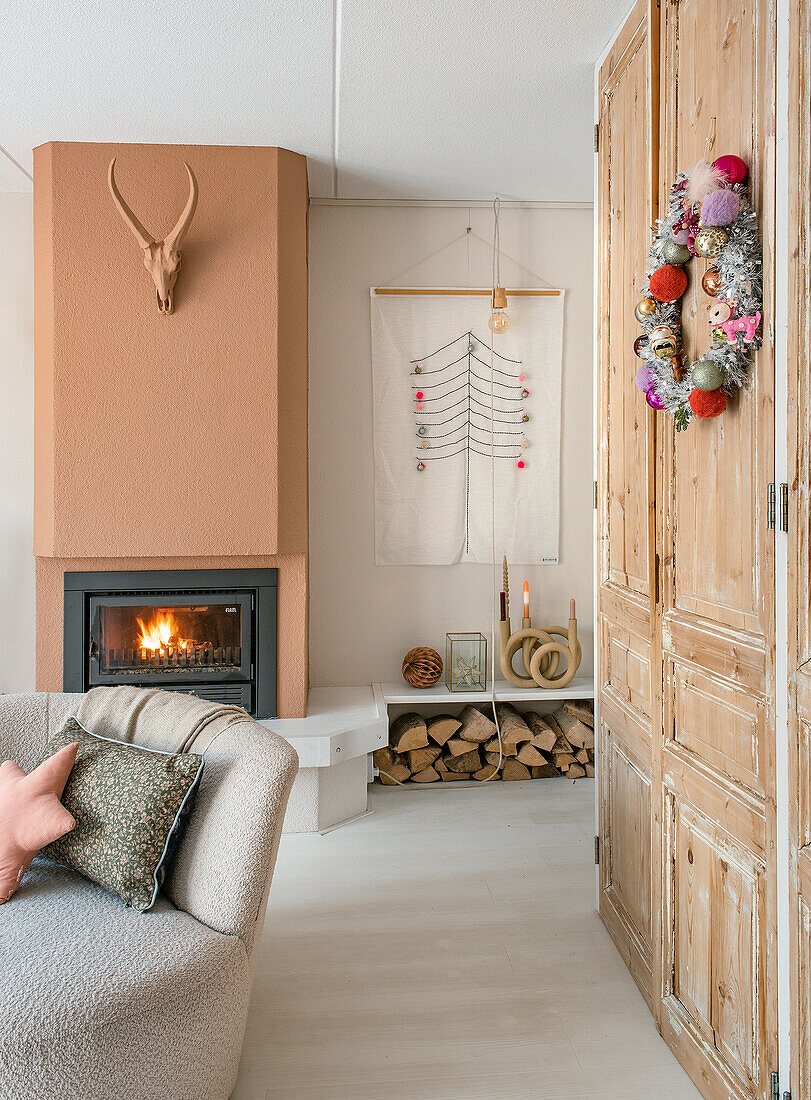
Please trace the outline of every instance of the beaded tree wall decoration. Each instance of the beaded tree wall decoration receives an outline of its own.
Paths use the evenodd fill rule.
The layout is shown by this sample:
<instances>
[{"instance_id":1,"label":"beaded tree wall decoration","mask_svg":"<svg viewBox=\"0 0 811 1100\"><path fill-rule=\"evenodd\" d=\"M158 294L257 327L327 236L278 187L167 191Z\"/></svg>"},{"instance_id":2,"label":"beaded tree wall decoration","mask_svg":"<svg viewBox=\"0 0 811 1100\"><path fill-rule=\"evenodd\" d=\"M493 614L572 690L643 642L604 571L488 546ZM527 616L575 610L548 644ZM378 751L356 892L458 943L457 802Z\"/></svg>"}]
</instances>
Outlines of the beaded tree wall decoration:
<instances>
[{"instance_id":1,"label":"beaded tree wall decoration","mask_svg":"<svg viewBox=\"0 0 811 1100\"><path fill-rule=\"evenodd\" d=\"M513 462L518 470L526 469L528 444L527 429L530 418L525 402L530 395L525 383L526 376L520 360L507 358L469 330L450 343L412 362L417 471L425 471L428 463L441 462L463 454L465 465L465 548L469 551L470 531L470 462L472 454ZM491 393L491 354L494 361Z\"/></svg>"},{"instance_id":2,"label":"beaded tree wall decoration","mask_svg":"<svg viewBox=\"0 0 811 1100\"><path fill-rule=\"evenodd\" d=\"M398 292L386 287L386 293L372 292L372 341L375 495L375 561L379 564L448 564L491 560L491 510L495 492L497 527L513 562L557 563L560 483L560 435L563 292L510 299L511 327L494 335L488 331L489 300L464 291Z\"/></svg>"}]
</instances>

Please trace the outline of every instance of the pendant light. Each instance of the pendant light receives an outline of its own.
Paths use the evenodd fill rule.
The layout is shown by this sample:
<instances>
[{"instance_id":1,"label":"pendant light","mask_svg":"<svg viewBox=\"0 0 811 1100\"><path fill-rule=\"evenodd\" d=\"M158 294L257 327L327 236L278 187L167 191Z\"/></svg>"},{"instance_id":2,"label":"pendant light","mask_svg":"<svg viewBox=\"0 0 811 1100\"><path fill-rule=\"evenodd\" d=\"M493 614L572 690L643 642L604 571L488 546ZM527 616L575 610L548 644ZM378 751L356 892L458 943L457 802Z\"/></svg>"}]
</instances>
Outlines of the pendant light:
<instances>
[{"instance_id":1,"label":"pendant light","mask_svg":"<svg viewBox=\"0 0 811 1100\"><path fill-rule=\"evenodd\" d=\"M500 199L496 197L493 205L494 217L492 290L491 303L491 313L487 323L494 336L504 333L509 329L511 322L509 315L506 311L507 301L505 289L501 286L500 271L500 238L499 227Z\"/></svg>"}]
</instances>

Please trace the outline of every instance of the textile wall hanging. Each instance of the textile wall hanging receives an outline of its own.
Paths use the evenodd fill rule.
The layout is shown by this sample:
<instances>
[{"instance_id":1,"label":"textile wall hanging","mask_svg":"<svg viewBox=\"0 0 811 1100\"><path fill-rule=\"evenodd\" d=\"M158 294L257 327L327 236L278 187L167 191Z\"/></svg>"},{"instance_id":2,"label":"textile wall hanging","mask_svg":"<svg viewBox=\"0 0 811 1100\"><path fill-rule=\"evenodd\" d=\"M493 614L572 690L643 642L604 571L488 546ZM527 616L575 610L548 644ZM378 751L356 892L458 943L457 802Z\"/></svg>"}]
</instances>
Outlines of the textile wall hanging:
<instances>
[{"instance_id":1,"label":"textile wall hanging","mask_svg":"<svg viewBox=\"0 0 811 1100\"><path fill-rule=\"evenodd\" d=\"M515 563L554 564L558 561L563 291L508 293L511 328L495 337L488 329L489 297L465 291L408 293L387 288L380 295L372 288L371 305L375 471L375 559L377 564L420 564L489 563L491 558L491 427L494 431L497 526L500 546ZM491 349L493 353L493 407L491 419Z\"/></svg>"}]
</instances>

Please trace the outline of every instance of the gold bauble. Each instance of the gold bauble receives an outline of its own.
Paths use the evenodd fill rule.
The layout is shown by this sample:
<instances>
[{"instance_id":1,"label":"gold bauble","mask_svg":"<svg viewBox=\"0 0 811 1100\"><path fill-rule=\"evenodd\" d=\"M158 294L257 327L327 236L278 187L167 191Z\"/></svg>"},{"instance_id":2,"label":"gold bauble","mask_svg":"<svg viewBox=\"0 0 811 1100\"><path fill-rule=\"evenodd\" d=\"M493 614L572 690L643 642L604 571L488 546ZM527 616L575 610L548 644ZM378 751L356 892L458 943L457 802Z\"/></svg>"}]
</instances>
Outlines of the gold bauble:
<instances>
[{"instance_id":1,"label":"gold bauble","mask_svg":"<svg viewBox=\"0 0 811 1100\"><path fill-rule=\"evenodd\" d=\"M637 320L642 323L643 319L652 316L656 309L656 302L651 298L643 298L637 305L635 309L635 315Z\"/></svg>"}]
</instances>

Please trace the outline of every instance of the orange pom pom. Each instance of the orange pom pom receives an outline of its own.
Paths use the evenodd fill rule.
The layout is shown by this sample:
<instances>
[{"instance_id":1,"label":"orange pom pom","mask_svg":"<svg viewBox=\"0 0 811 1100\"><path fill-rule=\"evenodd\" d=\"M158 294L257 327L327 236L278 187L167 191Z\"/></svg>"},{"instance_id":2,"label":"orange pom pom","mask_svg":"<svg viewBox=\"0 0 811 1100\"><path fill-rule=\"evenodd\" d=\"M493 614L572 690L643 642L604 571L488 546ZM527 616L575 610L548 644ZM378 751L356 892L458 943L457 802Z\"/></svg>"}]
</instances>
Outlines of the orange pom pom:
<instances>
[{"instance_id":1,"label":"orange pom pom","mask_svg":"<svg viewBox=\"0 0 811 1100\"><path fill-rule=\"evenodd\" d=\"M704 391L697 389L693 389L688 398L691 409L696 417L704 419L713 418L719 415L725 410L727 402L727 395L723 389L718 389L711 391Z\"/></svg>"},{"instance_id":2,"label":"orange pom pom","mask_svg":"<svg viewBox=\"0 0 811 1100\"><path fill-rule=\"evenodd\" d=\"M682 297L688 285L688 279L684 269L678 266L667 264L653 272L649 280L650 294L660 302L670 302L675 301Z\"/></svg>"}]
</instances>

